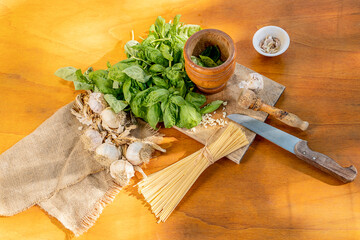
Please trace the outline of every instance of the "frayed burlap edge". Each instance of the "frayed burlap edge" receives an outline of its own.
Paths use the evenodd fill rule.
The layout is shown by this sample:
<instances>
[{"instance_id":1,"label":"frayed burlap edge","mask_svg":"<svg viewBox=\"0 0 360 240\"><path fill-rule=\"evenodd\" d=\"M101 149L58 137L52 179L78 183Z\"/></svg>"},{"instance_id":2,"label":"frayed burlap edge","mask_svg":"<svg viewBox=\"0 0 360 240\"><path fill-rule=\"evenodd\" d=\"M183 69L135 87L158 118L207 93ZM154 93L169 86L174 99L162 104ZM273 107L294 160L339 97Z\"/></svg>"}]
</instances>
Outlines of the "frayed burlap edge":
<instances>
[{"instance_id":1,"label":"frayed burlap edge","mask_svg":"<svg viewBox=\"0 0 360 240\"><path fill-rule=\"evenodd\" d=\"M117 194L121 191L122 187L114 182L112 182L112 184L102 197L95 203L91 209L81 220L78 226L73 227L75 226L65 223L61 222L65 228L69 230L77 237L88 231L96 222L105 207L109 204L113 202ZM48 212L43 208L39 205L40 208L44 210L47 214L57 219L57 217Z\"/></svg>"}]
</instances>

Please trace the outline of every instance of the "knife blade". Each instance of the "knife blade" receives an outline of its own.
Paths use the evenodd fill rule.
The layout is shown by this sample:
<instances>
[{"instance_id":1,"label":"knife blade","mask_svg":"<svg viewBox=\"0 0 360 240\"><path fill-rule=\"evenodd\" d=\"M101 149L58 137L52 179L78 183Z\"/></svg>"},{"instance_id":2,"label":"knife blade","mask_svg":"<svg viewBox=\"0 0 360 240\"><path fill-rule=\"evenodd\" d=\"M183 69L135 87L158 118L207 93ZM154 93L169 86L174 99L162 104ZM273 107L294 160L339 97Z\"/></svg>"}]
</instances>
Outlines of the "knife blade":
<instances>
[{"instance_id":1,"label":"knife blade","mask_svg":"<svg viewBox=\"0 0 360 240\"><path fill-rule=\"evenodd\" d=\"M350 182L354 180L357 174L356 168L352 165L349 167L345 167L345 168L341 166L331 158L321 153L311 150L307 145L307 141L298 138L283 131L278 129L258 120L248 116L240 114L233 114L226 116L231 120L243 126L256 133L286 150L294 154L299 158L319 169L335 177L345 183Z\"/></svg>"}]
</instances>

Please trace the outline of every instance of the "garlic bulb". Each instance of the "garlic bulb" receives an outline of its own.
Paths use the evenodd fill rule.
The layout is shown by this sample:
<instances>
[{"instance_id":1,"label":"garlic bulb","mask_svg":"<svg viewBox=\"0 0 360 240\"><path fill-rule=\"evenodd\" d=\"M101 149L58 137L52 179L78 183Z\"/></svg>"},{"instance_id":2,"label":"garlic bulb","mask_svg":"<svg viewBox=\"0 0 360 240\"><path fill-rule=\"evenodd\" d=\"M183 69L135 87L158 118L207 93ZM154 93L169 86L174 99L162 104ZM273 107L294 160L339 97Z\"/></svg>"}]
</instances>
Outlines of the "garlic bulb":
<instances>
[{"instance_id":1,"label":"garlic bulb","mask_svg":"<svg viewBox=\"0 0 360 240\"><path fill-rule=\"evenodd\" d=\"M90 93L88 101L88 104L91 110L96 113L100 113L107 107L107 103L104 98L104 95L101 93L97 93L93 92L95 93Z\"/></svg>"},{"instance_id":2,"label":"garlic bulb","mask_svg":"<svg viewBox=\"0 0 360 240\"><path fill-rule=\"evenodd\" d=\"M110 143L104 143L102 144L96 148L96 154L95 159L101 164L106 167L109 167L111 163L117 160L121 157L121 150L114 145Z\"/></svg>"},{"instance_id":3,"label":"garlic bulb","mask_svg":"<svg viewBox=\"0 0 360 240\"><path fill-rule=\"evenodd\" d=\"M148 144L147 144L140 142L134 142L129 145L126 151L126 157L129 162L134 165L139 165L143 163L148 163L148 162L150 159L153 152L153 148Z\"/></svg>"},{"instance_id":4,"label":"garlic bulb","mask_svg":"<svg viewBox=\"0 0 360 240\"><path fill-rule=\"evenodd\" d=\"M100 115L104 125L111 128L118 128L126 123L126 113L122 111L117 114L110 108L107 108L103 110Z\"/></svg>"},{"instance_id":5,"label":"garlic bulb","mask_svg":"<svg viewBox=\"0 0 360 240\"><path fill-rule=\"evenodd\" d=\"M114 161L110 166L110 174L114 179L115 182L122 186L126 186L129 182L132 177L133 177L135 173L134 168L128 161L124 160L117 160L119 161Z\"/></svg>"},{"instance_id":6,"label":"garlic bulb","mask_svg":"<svg viewBox=\"0 0 360 240\"><path fill-rule=\"evenodd\" d=\"M248 89L252 90L257 93L262 90L263 90L264 86L263 78L262 75L261 75L257 73L250 73L249 76L249 78L247 86Z\"/></svg>"},{"instance_id":7,"label":"garlic bulb","mask_svg":"<svg viewBox=\"0 0 360 240\"><path fill-rule=\"evenodd\" d=\"M81 137L86 149L91 151L95 151L97 147L101 145L103 140L103 138L99 132L93 129L89 128L90 129L87 129Z\"/></svg>"},{"instance_id":8,"label":"garlic bulb","mask_svg":"<svg viewBox=\"0 0 360 240\"><path fill-rule=\"evenodd\" d=\"M259 93L264 87L263 76L257 73L251 73L248 75L248 79L245 81L241 81L238 85L239 88L242 88L251 90L255 92L255 93Z\"/></svg>"}]
</instances>

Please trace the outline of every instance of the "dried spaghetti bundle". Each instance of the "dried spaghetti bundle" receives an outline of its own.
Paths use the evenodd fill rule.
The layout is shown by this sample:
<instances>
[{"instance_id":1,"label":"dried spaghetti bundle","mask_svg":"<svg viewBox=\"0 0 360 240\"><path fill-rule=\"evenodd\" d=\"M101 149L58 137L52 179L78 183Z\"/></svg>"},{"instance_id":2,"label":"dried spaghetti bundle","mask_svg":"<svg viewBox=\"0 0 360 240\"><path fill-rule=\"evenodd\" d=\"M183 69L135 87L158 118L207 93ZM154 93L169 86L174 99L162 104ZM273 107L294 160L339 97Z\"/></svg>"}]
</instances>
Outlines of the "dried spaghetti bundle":
<instances>
[{"instance_id":1,"label":"dried spaghetti bundle","mask_svg":"<svg viewBox=\"0 0 360 240\"><path fill-rule=\"evenodd\" d=\"M212 143L198 151L175 163L149 176L138 183L139 191L151 206L152 211L158 219L158 222L165 222L169 216L196 180L205 169L213 163L218 160L236 150L248 144L246 137L243 131L233 123L230 123L223 133Z\"/></svg>"}]
</instances>

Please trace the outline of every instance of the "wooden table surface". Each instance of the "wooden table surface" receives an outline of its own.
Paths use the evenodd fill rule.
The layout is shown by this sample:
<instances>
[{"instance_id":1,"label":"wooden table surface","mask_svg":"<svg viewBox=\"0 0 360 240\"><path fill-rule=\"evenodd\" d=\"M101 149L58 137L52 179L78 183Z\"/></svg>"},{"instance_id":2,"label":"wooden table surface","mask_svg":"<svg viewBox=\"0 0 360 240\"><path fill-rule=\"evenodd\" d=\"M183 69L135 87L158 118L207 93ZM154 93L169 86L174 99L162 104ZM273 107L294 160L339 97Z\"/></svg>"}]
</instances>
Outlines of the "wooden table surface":
<instances>
[{"instance_id":1,"label":"wooden table surface","mask_svg":"<svg viewBox=\"0 0 360 240\"><path fill-rule=\"evenodd\" d=\"M31 132L58 109L74 99L77 94L71 83L60 80L52 74L60 67L73 66L84 69L91 65L96 69L105 68L107 60L112 64L125 58L123 46L131 37L130 30L134 30L136 36L145 36L148 29L159 14L169 20L180 12L183 22L200 24L205 28L218 28L228 33L236 44L238 62L286 86L285 91L276 106L292 111L311 123L306 132L290 128L270 118L267 122L300 138L307 140L312 148L331 156L344 166L353 164L360 170L360 79L360 4L359 0L339 1L333 0L301 1L272 0L268 1L178 0L139 1L59 0L54 1L32 0L1 0L0 5L0 152L4 151ZM94 226L78 239L360 239L360 178L349 184L343 184L304 163L291 154L257 136L240 165L224 159L209 167L194 185L166 223L157 224L155 218L141 200L125 191L121 192L105 210ZM73 239L72 235L55 219L48 216L39 207L33 207L13 217L0 217L0 239ZM258 54L252 47L252 37L256 30L265 25L275 25L283 28L290 34L291 44L286 53L279 57L267 58ZM156 171L199 149L202 145L173 129L165 129L167 153L154 159L147 169L148 173Z\"/></svg>"}]
</instances>

